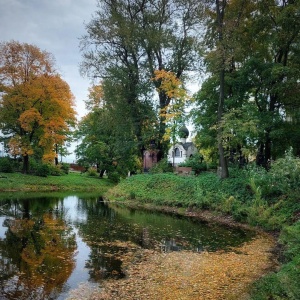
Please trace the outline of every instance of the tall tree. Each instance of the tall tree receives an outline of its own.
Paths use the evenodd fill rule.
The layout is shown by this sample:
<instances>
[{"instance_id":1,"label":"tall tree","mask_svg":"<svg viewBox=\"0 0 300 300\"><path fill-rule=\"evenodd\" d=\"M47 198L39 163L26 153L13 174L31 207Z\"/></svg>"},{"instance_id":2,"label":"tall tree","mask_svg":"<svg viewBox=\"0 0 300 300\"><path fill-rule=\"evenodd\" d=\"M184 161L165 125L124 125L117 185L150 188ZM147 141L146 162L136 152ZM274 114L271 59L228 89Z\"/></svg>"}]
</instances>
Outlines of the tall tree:
<instances>
[{"instance_id":1,"label":"tall tree","mask_svg":"<svg viewBox=\"0 0 300 300\"><path fill-rule=\"evenodd\" d=\"M227 2L224 16L222 43L213 37L219 37L216 24L217 15L214 10L210 10L208 40L211 44L207 59L210 75L200 92L198 99L201 101L202 109L198 116L201 120L209 123L202 127L206 132L215 133L218 128L224 146L229 150L236 146L259 153L258 162L267 168L270 159L282 154L291 145L299 145L299 134L297 130L299 99L297 91L299 90L299 20L298 15L300 2L296 1L257 1L236 0ZM213 125L217 124L215 113L217 109L216 91L221 91L219 83L223 80L217 79L220 69L220 65L225 67L224 85L225 99L222 119L218 123L219 127ZM224 1L216 1L212 8L222 5ZM206 141L212 141L213 135L206 135Z\"/></svg>"},{"instance_id":2,"label":"tall tree","mask_svg":"<svg viewBox=\"0 0 300 300\"><path fill-rule=\"evenodd\" d=\"M224 41L224 17L227 1L225 0L216 0L216 12L217 34L218 32L217 41L217 45L219 52L220 56L219 69L219 89L218 112L217 114L218 118L218 126L217 124L218 137L219 165L219 175L222 179L228 177L229 175L227 161L223 144L222 130L221 123L224 114L225 96L225 71L226 67L225 63L226 57Z\"/></svg>"},{"instance_id":3,"label":"tall tree","mask_svg":"<svg viewBox=\"0 0 300 300\"><path fill-rule=\"evenodd\" d=\"M29 163L29 156L33 155L37 148L42 148L42 158L47 161L53 161L55 156L55 144L62 145L70 132L70 126L75 125L75 112L73 108L73 96L67 83L55 72L53 59L49 53L41 51L38 47L32 45L20 43L13 41L0 44L0 84L2 93L0 100L0 128L4 134L8 136L11 153L15 155L21 155L23 159L23 172L27 174Z\"/></svg>"},{"instance_id":4,"label":"tall tree","mask_svg":"<svg viewBox=\"0 0 300 300\"><path fill-rule=\"evenodd\" d=\"M139 153L136 150L137 138L133 133L134 131L130 116L130 109L129 111L121 105L120 108L120 102L123 103L118 91L118 84L115 84L114 95L109 94L112 89L110 86L107 93L104 92L107 87L102 84L95 85L90 88L89 99L85 102L89 112L79 124L77 135L80 142L76 149L76 153L79 161L91 165L96 165L100 172L101 177L106 169L110 177L114 172L114 176L126 176L128 172L140 168L138 157ZM107 95L111 95L112 99L106 102Z\"/></svg>"},{"instance_id":5,"label":"tall tree","mask_svg":"<svg viewBox=\"0 0 300 300\"><path fill-rule=\"evenodd\" d=\"M249 21L251 25L251 30L244 30L244 39L248 42L243 44L244 48L251 49L251 54L248 60L243 65L242 71L256 105L256 109L260 124L259 147L260 156L262 157L261 164L267 167L271 159L283 154L287 147L294 145L295 136L300 136L295 130L295 124L299 120L296 114L292 113L299 111L299 100L298 93L300 86L299 81L300 77L299 66L300 26L299 13L300 5L299 1L283 1L269 0L267 1L258 1L254 7ZM293 119L293 124L286 121ZM299 139L297 147L299 147ZM247 71L247 78L245 75Z\"/></svg>"},{"instance_id":6,"label":"tall tree","mask_svg":"<svg viewBox=\"0 0 300 300\"><path fill-rule=\"evenodd\" d=\"M131 117L135 126L135 131L139 141L143 141L139 136L143 130L141 126L146 118L144 112L149 113L149 110L140 110L141 103L148 102L154 91L149 88L149 84L153 84L155 88L159 88L162 80L150 81L154 76L154 71L164 69L174 72L179 79L185 72L190 70L195 57L194 45L196 40L196 24L195 20L199 5L198 1L191 0L187 1L171 0L141 0L137 1L119 0L115 1L107 0L98 2L98 10L95 16L87 26L87 35L82 38L83 52L83 61L81 70L91 77L109 78L119 82L126 91L124 105L130 106L132 112ZM162 156L167 148L163 138L166 129L165 120L160 114L160 110L165 108L171 100L163 90L158 91L158 103L152 96L152 107L156 112L159 122L157 146L161 149Z\"/></svg>"}]
</instances>

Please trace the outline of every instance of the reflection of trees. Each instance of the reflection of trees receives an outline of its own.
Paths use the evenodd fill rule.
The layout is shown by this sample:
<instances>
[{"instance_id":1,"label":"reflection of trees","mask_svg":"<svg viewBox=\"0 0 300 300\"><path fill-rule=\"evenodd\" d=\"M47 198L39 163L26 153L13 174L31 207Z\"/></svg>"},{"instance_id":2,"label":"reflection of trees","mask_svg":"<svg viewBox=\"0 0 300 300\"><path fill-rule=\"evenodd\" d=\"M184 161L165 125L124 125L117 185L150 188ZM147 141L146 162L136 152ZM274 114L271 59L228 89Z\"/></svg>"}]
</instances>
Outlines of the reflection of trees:
<instances>
[{"instance_id":1,"label":"reflection of trees","mask_svg":"<svg viewBox=\"0 0 300 300\"><path fill-rule=\"evenodd\" d=\"M58 210L57 201L52 201L53 207L49 212L39 217L32 218L33 211L31 208L30 201L13 201L7 206L5 206L6 213L10 216L5 220L4 225L8 227L5 238L6 239L0 240L0 273L1 289L0 294L7 299L48 299L52 297L54 293L58 292L70 275L74 267L73 253L76 247L75 240L75 235L65 225L62 219L57 217Z\"/></svg>"},{"instance_id":2,"label":"reflection of trees","mask_svg":"<svg viewBox=\"0 0 300 300\"><path fill-rule=\"evenodd\" d=\"M96 280L112 277L119 278L124 276L122 269L122 262L125 256L137 246L137 245L131 242L133 240L134 232L132 225L128 221L121 220L115 210L112 209L101 199L80 200L78 203L78 208L87 216L85 222L78 223L79 233L90 247L91 251L89 259L86 263L86 266L89 270L90 277Z\"/></svg>"},{"instance_id":3,"label":"reflection of trees","mask_svg":"<svg viewBox=\"0 0 300 300\"><path fill-rule=\"evenodd\" d=\"M52 211L56 210L58 212L63 209L63 204L62 206L63 198L44 198L46 197L41 198L35 197L37 198L27 198L23 199L17 198L1 200L0 205L0 212L5 215L16 218L21 219L29 219L35 216L40 216L41 212Z\"/></svg>"}]
</instances>

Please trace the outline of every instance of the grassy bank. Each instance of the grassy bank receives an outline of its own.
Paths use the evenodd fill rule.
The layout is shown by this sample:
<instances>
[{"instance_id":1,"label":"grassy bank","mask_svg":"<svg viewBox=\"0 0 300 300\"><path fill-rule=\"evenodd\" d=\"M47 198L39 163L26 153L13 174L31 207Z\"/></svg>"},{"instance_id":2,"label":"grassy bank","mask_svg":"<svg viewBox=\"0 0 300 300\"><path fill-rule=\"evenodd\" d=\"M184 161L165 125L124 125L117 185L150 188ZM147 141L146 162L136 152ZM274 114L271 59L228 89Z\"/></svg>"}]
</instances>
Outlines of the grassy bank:
<instances>
[{"instance_id":1,"label":"grassy bank","mask_svg":"<svg viewBox=\"0 0 300 300\"><path fill-rule=\"evenodd\" d=\"M297 187L298 177L277 174L276 167L273 172L231 170L231 178L222 181L213 173L204 173L197 177L184 177L172 174L137 175L122 181L121 183L108 191L105 196L110 200L121 201L134 201L143 205L147 204L164 205L172 206L184 211L202 210L204 209L223 216L230 216L233 220L259 227L278 234L279 259L281 266L277 272L269 274L254 284L252 288L252 299L258 300L273 299L300 299L300 238L300 212L299 191Z\"/></svg>"},{"instance_id":2,"label":"grassy bank","mask_svg":"<svg viewBox=\"0 0 300 300\"><path fill-rule=\"evenodd\" d=\"M73 172L70 173L62 176L54 176L42 177L29 175L25 175L20 173L0 173L0 192L31 192L36 191L40 192L51 191L72 191L89 192L96 191L101 193L105 191L114 185L106 179L100 179L97 177L88 177L87 175Z\"/></svg>"}]
</instances>

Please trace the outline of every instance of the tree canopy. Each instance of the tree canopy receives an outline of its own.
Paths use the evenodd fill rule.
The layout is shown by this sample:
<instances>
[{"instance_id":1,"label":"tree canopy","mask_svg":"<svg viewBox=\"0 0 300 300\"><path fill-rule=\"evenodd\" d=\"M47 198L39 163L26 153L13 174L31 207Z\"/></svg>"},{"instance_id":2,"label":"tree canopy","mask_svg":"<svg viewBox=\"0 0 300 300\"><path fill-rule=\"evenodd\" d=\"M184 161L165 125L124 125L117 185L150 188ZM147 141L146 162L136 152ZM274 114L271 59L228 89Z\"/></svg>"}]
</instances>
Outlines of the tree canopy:
<instances>
[{"instance_id":1,"label":"tree canopy","mask_svg":"<svg viewBox=\"0 0 300 300\"><path fill-rule=\"evenodd\" d=\"M256 156L257 163L267 167L272 159L282 156L289 146L293 146L295 152L299 154L299 133L295 126L299 121L299 36L299 1L237 1L216 1L215 5L211 4L207 20L207 30L205 42L206 56L206 69L209 75L199 91L197 97L197 107L194 111L195 124L198 128L197 138L199 145L216 147L217 138L222 141L226 158L230 157L232 153ZM222 116L217 119L218 101L218 95L223 92ZM223 18L222 26L216 22L218 5L224 8L219 17ZM221 39L215 39L217 30L222 30ZM220 80L220 71L224 73Z\"/></svg>"},{"instance_id":2,"label":"tree canopy","mask_svg":"<svg viewBox=\"0 0 300 300\"><path fill-rule=\"evenodd\" d=\"M8 141L9 148L12 155L20 155L23 159L23 171L27 174L29 157L35 154L38 158L47 161L53 161L56 155L55 150L55 145L63 145L70 131L70 127L75 125L75 121L74 98L68 85L55 70L53 57L48 53L42 51L34 45L24 44L15 41L0 43L0 85L1 89L0 108L0 129Z\"/></svg>"},{"instance_id":3,"label":"tree canopy","mask_svg":"<svg viewBox=\"0 0 300 300\"><path fill-rule=\"evenodd\" d=\"M166 0L114 1L99 1L97 10L91 21L86 26L87 33L81 40L83 59L80 70L88 76L102 81L102 90L104 102L115 125L115 130L123 133L123 140L130 139L137 155L141 157L142 151L148 147L150 141L154 142L162 157L166 155L166 151L170 144L170 131L174 132L174 122L170 122L175 101L169 91L175 91L171 85L166 89L165 85L170 75L175 76L172 80L181 82L183 91L189 78L189 72L197 70L204 78L201 88L195 96L195 102L192 114L197 133L195 141L202 150L210 153L212 158L218 153L221 179L228 176L228 162L256 156L257 162L267 168L271 160L283 155L288 147L293 146L297 154L300 150L298 129L293 125L298 123L299 107L299 1L266 1L224 0L194 1Z\"/></svg>"},{"instance_id":4,"label":"tree canopy","mask_svg":"<svg viewBox=\"0 0 300 300\"><path fill-rule=\"evenodd\" d=\"M164 139L167 127L164 115L160 112L169 105L171 99L161 87L162 79L153 80L156 70L164 70L173 72L177 78L184 79L197 63L196 40L198 23L196 22L200 8L197 1L161 0L151 1L147 0L135 1L120 0L116 1L107 0L98 2L98 8L92 20L86 25L87 33L81 40L83 59L80 70L91 78L102 79L106 87L105 94L106 104L117 98L122 99L124 113L130 107L127 117L132 120L134 137L137 141L137 151L141 157L143 149L149 147L142 135L145 130L145 124L155 124L155 132L152 137L162 158L167 152L168 144ZM110 94L109 85L113 88L113 95Z\"/></svg>"}]
</instances>

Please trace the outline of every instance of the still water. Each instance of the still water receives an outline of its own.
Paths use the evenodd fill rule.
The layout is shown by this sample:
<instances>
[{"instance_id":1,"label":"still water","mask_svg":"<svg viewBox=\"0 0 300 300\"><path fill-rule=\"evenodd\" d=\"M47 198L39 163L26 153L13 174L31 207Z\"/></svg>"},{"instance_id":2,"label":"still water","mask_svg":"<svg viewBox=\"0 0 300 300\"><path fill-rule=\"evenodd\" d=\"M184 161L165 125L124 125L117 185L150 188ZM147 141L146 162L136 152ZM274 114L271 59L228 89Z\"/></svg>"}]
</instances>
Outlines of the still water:
<instances>
[{"instance_id":1,"label":"still water","mask_svg":"<svg viewBox=\"0 0 300 300\"><path fill-rule=\"evenodd\" d=\"M101 286L101 281L110 278L118 279L124 277L122 265L127 255L145 248L166 252L173 251L189 250L198 252L219 250L237 246L253 237L253 233L238 229L233 229L169 215L128 209L104 203L101 197L59 196L50 195L31 198L14 198L0 200L0 299L60 299L65 299L83 283L91 287Z\"/></svg>"}]
</instances>

